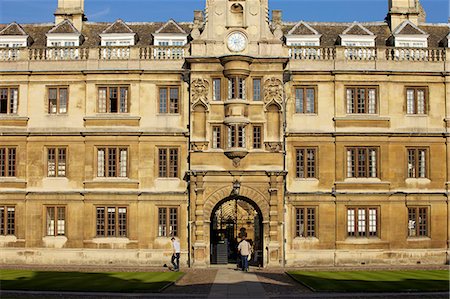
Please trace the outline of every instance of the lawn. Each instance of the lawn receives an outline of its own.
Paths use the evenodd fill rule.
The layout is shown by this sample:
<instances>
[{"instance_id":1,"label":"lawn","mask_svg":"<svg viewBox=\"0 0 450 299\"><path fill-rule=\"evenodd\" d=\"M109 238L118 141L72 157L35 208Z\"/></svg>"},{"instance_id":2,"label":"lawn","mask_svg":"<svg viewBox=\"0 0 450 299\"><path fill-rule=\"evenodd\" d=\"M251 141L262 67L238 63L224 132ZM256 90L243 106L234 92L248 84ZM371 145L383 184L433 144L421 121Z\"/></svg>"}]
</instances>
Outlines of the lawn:
<instances>
[{"instance_id":1,"label":"lawn","mask_svg":"<svg viewBox=\"0 0 450 299\"><path fill-rule=\"evenodd\" d=\"M338 272L292 271L288 273L292 278L315 291L322 292L402 292L415 291L419 292L444 291L449 291L449 271L445 270L434 270L426 271L418 270L416 271L360 271Z\"/></svg>"},{"instance_id":2,"label":"lawn","mask_svg":"<svg viewBox=\"0 0 450 299\"><path fill-rule=\"evenodd\" d=\"M144 292L158 292L179 279L183 274L179 272L144 272L140 273L132 272L120 272L115 273L103 272L90 273L78 272L59 272L37 271L11 270L0 270L0 285L2 290L23 290L46 291L66 291L89 292Z\"/></svg>"}]
</instances>

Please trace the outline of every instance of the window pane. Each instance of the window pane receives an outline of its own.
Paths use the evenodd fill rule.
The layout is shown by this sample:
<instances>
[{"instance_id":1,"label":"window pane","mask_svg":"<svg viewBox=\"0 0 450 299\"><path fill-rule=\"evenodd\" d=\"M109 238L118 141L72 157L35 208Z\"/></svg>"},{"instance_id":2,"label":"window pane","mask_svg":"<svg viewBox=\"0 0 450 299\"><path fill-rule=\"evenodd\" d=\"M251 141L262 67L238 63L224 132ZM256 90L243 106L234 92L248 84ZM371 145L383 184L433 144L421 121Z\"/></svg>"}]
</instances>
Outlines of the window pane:
<instances>
[{"instance_id":1,"label":"window pane","mask_svg":"<svg viewBox=\"0 0 450 299\"><path fill-rule=\"evenodd\" d=\"M253 82L253 100L256 101L260 101L261 99L261 79L254 79Z\"/></svg>"},{"instance_id":2,"label":"window pane","mask_svg":"<svg viewBox=\"0 0 450 299\"><path fill-rule=\"evenodd\" d=\"M427 214L428 209L426 208L419 208L418 228L419 230L418 232L419 236L428 236L428 212Z\"/></svg>"},{"instance_id":3,"label":"window pane","mask_svg":"<svg viewBox=\"0 0 450 299\"><path fill-rule=\"evenodd\" d=\"M127 177L127 149L120 149L120 172L119 176L122 177Z\"/></svg>"},{"instance_id":4,"label":"window pane","mask_svg":"<svg viewBox=\"0 0 450 299\"><path fill-rule=\"evenodd\" d=\"M123 87L121 88L120 89L120 113L127 113L128 111L128 88Z\"/></svg>"},{"instance_id":5,"label":"window pane","mask_svg":"<svg viewBox=\"0 0 450 299\"><path fill-rule=\"evenodd\" d=\"M117 149L115 148L109 148L108 151L108 177L116 177L117 175Z\"/></svg>"},{"instance_id":6,"label":"window pane","mask_svg":"<svg viewBox=\"0 0 450 299\"><path fill-rule=\"evenodd\" d=\"M49 108L48 113L51 114L56 114L57 112L57 89L53 88L50 88L48 92L49 92Z\"/></svg>"},{"instance_id":7,"label":"window pane","mask_svg":"<svg viewBox=\"0 0 450 299\"><path fill-rule=\"evenodd\" d=\"M159 112L162 113L167 113L167 89L160 89L159 108Z\"/></svg>"},{"instance_id":8,"label":"window pane","mask_svg":"<svg viewBox=\"0 0 450 299\"><path fill-rule=\"evenodd\" d=\"M170 113L178 113L179 111L179 89L177 88L171 88L170 91Z\"/></svg>"},{"instance_id":9,"label":"window pane","mask_svg":"<svg viewBox=\"0 0 450 299\"><path fill-rule=\"evenodd\" d=\"M170 208L169 220L170 222L170 236L177 236L178 234L178 225L177 208Z\"/></svg>"},{"instance_id":10,"label":"window pane","mask_svg":"<svg viewBox=\"0 0 450 299\"><path fill-rule=\"evenodd\" d=\"M109 236L116 236L116 209L114 208L108 208L107 211L107 219L108 223L107 234Z\"/></svg>"},{"instance_id":11,"label":"window pane","mask_svg":"<svg viewBox=\"0 0 450 299\"><path fill-rule=\"evenodd\" d=\"M5 209L4 207L0 207L0 235L5 235Z\"/></svg>"},{"instance_id":12,"label":"window pane","mask_svg":"<svg viewBox=\"0 0 450 299\"><path fill-rule=\"evenodd\" d=\"M58 150L58 177L65 177L66 175L66 149L62 148Z\"/></svg>"},{"instance_id":13,"label":"window pane","mask_svg":"<svg viewBox=\"0 0 450 299\"><path fill-rule=\"evenodd\" d=\"M15 208L13 207L7 207L7 230L6 234L9 235L14 235L15 233Z\"/></svg>"},{"instance_id":14,"label":"window pane","mask_svg":"<svg viewBox=\"0 0 450 299\"><path fill-rule=\"evenodd\" d=\"M357 91L357 113L361 113L359 114L365 113L366 109L366 89L362 88L358 88Z\"/></svg>"},{"instance_id":15,"label":"window pane","mask_svg":"<svg viewBox=\"0 0 450 299\"><path fill-rule=\"evenodd\" d=\"M119 228L119 236L122 237L126 237L127 235L127 209L125 208L120 208L118 209L118 213L119 219L118 217L119 224L118 222Z\"/></svg>"},{"instance_id":16,"label":"window pane","mask_svg":"<svg viewBox=\"0 0 450 299\"><path fill-rule=\"evenodd\" d=\"M376 89L369 89L369 109L368 113L371 114L375 114L376 112Z\"/></svg>"},{"instance_id":17,"label":"window pane","mask_svg":"<svg viewBox=\"0 0 450 299\"><path fill-rule=\"evenodd\" d=\"M8 90L7 88L4 88L0 89L0 113L2 114L6 114L8 111Z\"/></svg>"},{"instance_id":18,"label":"window pane","mask_svg":"<svg viewBox=\"0 0 450 299\"><path fill-rule=\"evenodd\" d=\"M253 129L253 148L256 149L260 149L261 147L261 127L259 126L254 126Z\"/></svg>"},{"instance_id":19,"label":"window pane","mask_svg":"<svg viewBox=\"0 0 450 299\"><path fill-rule=\"evenodd\" d=\"M415 97L414 99L415 90L413 89L408 89L407 92L407 113L410 114L414 114L415 112Z\"/></svg>"},{"instance_id":20,"label":"window pane","mask_svg":"<svg viewBox=\"0 0 450 299\"><path fill-rule=\"evenodd\" d=\"M377 209L375 208L370 208L369 211L369 236L377 236Z\"/></svg>"},{"instance_id":21,"label":"window pane","mask_svg":"<svg viewBox=\"0 0 450 299\"><path fill-rule=\"evenodd\" d=\"M408 208L408 236L411 237L415 237L416 235L416 224L417 226L416 219L417 215L416 213L416 209L414 208Z\"/></svg>"},{"instance_id":22,"label":"window pane","mask_svg":"<svg viewBox=\"0 0 450 299\"><path fill-rule=\"evenodd\" d=\"M347 113L350 114L354 113L355 109L354 104L354 94L355 90L353 89L347 89Z\"/></svg>"},{"instance_id":23,"label":"window pane","mask_svg":"<svg viewBox=\"0 0 450 299\"><path fill-rule=\"evenodd\" d=\"M423 90L417 90L417 113L420 114L425 114L425 91Z\"/></svg>"},{"instance_id":24,"label":"window pane","mask_svg":"<svg viewBox=\"0 0 450 299\"><path fill-rule=\"evenodd\" d=\"M118 111L118 88L116 87L109 87L109 98L107 103L108 107L107 108L107 112L113 113L117 113Z\"/></svg>"},{"instance_id":25,"label":"window pane","mask_svg":"<svg viewBox=\"0 0 450 299\"><path fill-rule=\"evenodd\" d=\"M364 209L358 209L358 236L366 236L366 210Z\"/></svg>"},{"instance_id":26,"label":"window pane","mask_svg":"<svg viewBox=\"0 0 450 299\"><path fill-rule=\"evenodd\" d=\"M14 148L10 148L8 152L9 152L8 159L8 176L11 177L15 177L16 175L16 149Z\"/></svg>"},{"instance_id":27,"label":"window pane","mask_svg":"<svg viewBox=\"0 0 450 299\"><path fill-rule=\"evenodd\" d=\"M220 101L221 99L221 79L217 79L219 78L213 80L213 91L214 101Z\"/></svg>"},{"instance_id":28,"label":"window pane","mask_svg":"<svg viewBox=\"0 0 450 299\"><path fill-rule=\"evenodd\" d=\"M97 162L98 163L97 168L98 172L97 176L100 177L105 177L105 149L98 149L98 153Z\"/></svg>"},{"instance_id":29,"label":"window pane","mask_svg":"<svg viewBox=\"0 0 450 299\"><path fill-rule=\"evenodd\" d=\"M106 113L106 107L107 89L105 88L99 88L98 91L98 112L101 113Z\"/></svg>"},{"instance_id":30,"label":"window pane","mask_svg":"<svg viewBox=\"0 0 450 299\"><path fill-rule=\"evenodd\" d=\"M5 148L0 148L0 177L5 177L6 175L6 164L7 166L6 155L7 149Z\"/></svg>"},{"instance_id":31,"label":"window pane","mask_svg":"<svg viewBox=\"0 0 450 299\"><path fill-rule=\"evenodd\" d=\"M214 149L218 149L221 148L221 127L219 126L214 126L213 129L213 147Z\"/></svg>"},{"instance_id":32,"label":"window pane","mask_svg":"<svg viewBox=\"0 0 450 299\"><path fill-rule=\"evenodd\" d=\"M54 236L55 234L55 208L51 207L48 207L47 210L47 235L50 236Z\"/></svg>"},{"instance_id":33,"label":"window pane","mask_svg":"<svg viewBox=\"0 0 450 299\"><path fill-rule=\"evenodd\" d=\"M296 236L299 237L303 237L305 236L304 231L304 219L305 221L304 209L300 208L298 209L296 209Z\"/></svg>"},{"instance_id":34,"label":"window pane","mask_svg":"<svg viewBox=\"0 0 450 299\"><path fill-rule=\"evenodd\" d=\"M48 163L47 167L48 171L48 177L55 177L56 175L56 156L55 149L53 148L49 148L48 151L48 159L47 163Z\"/></svg>"},{"instance_id":35,"label":"window pane","mask_svg":"<svg viewBox=\"0 0 450 299\"><path fill-rule=\"evenodd\" d=\"M315 209L313 208L307 208L307 236L310 237L315 237Z\"/></svg>"},{"instance_id":36,"label":"window pane","mask_svg":"<svg viewBox=\"0 0 450 299\"><path fill-rule=\"evenodd\" d=\"M348 209L347 212L347 228L348 236L355 236L355 210L353 209Z\"/></svg>"},{"instance_id":37,"label":"window pane","mask_svg":"<svg viewBox=\"0 0 450 299\"><path fill-rule=\"evenodd\" d=\"M105 208L97 208L97 214L96 231L98 236L105 236Z\"/></svg>"},{"instance_id":38,"label":"window pane","mask_svg":"<svg viewBox=\"0 0 450 299\"><path fill-rule=\"evenodd\" d=\"M373 178L376 178L377 176L377 151L374 149L369 149L369 176Z\"/></svg>"},{"instance_id":39,"label":"window pane","mask_svg":"<svg viewBox=\"0 0 450 299\"><path fill-rule=\"evenodd\" d=\"M159 234L158 235L163 237L167 236L166 232L167 228L167 212L166 208L159 208L158 211L158 220L159 226L158 230Z\"/></svg>"},{"instance_id":40,"label":"window pane","mask_svg":"<svg viewBox=\"0 0 450 299\"><path fill-rule=\"evenodd\" d=\"M407 164L408 170L408 177L411 178L415 178L416 176L416 150L412 149L409 149L408 152L408 166Z\"/></svg>"},{"instance_id":41,"label":"window pane","mask_svg":"<svg viewBox=\"0 0 450 299\"><path fill-rule=\"evenodd\" d=\"M306 93L307 99L306 106L306 113L315 113L315 90L311 88L310 88L306 90L307 94Z\"/></svg>"},{"instance_id":42,"label":"window pane","mask_svg":"<svg viewBox=\"0 0 450 299\"><path fill-rule=\"evenodd\" d=\"M65 233L65 208L63 207L58 207L57 210L57 217L58 221L57 228L57 235L64 235Z\"/></svg>"},{"instance_id":43,"label":"window pane","mask_svg":"<svg viewBox=\"0 0 450 299\"><path fill-rule=\"evenodd\" d=\"M67 104L68 92L66 88L62 88L60 89L59 90L60 94L59 101L59 113L60 113L64 114L67 113Z\"/></svg>"},{"instance_id":44,"label":"window pane","mask_svg":"<svg viewBox=\"0 0 450 299\"><path fill-rule=\"evenodd\" d=\"M418 162L418 170L419 178L426 178L426 150L422 149L420 150L418 150L419 161Z\"/></svg>"},{"instance_id":45,"label":"window pane","mask_svg":"<svg viewBox=\"0 0 450 299\"><path fill-rule=\"evenodd\" d=\"M13 114L17 114L18 112L18 90L17 88L13 88L11 89L10 90L10 102L9 113Z\"/></svg>"},{"instance_id":46,"label":"window pane","mask_svg":"<svg viewBox=\"0 0 450 299\"><path fill-rule=\"evenodd\" d=\"M305 150L301 149L299 150L297 150L297 157L296 162L297 166L296 169L297 177L300 178L305 178Z\"/></svg>"},{"instance_id":47,"label":"window pane","mask_svg":"<svg viewBox=\"0 0 450 299\"><path fill-rule=\"evenodd\" d=\"M170 169L169 170L169 177L178 177L178 150L176 149L169 149L170 156L169 159L170 159L169 162Z\"/></svg>"},{"instance_id":48,"label":"window pane","mask_svg":"<svg viewBox=\"0 0 450 299\"><path fill-rule=\"evenodd\" d=\"M159 149L159 177L167 177L167 150L165 149Z\"/></svg>"},{"instance_id":49,"label":"window pane","mask_svg":"<svg viewBox=\"0 0 450 299\"><path fill-rule=\"evenodd\" d=\"M295 105L296 109L296 113L304 113L304 106L303 108L304 102L304 97L303 99L304 93L303 95L304 89L298 88L296 90L296 103Z\"/></svg>"}]
</instances>

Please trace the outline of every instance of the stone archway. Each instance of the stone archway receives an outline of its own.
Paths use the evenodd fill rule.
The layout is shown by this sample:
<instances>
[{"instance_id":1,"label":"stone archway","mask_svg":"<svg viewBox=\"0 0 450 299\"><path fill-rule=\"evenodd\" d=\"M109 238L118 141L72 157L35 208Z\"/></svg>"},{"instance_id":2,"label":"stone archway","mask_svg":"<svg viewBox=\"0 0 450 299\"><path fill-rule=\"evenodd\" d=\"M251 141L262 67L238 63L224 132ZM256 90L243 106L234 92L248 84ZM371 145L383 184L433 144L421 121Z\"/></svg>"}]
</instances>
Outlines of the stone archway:
<instances>
[{"instance_id":1,"label":"stone archway","mask_svg":"<svg viewBox=\"0 0 450 299\"><path fill-rule=\"evenodd\" d=\"M253 266L262 266L264 262L264 237L263 216L260 209L256 203L248 198L237 195L231 195L221 200L214 208L211 215L209 235L210 257L210 264L239 264L239 255L237 249L240 242L244 237L252 246L253 250L253 254L249 260L249 264Z\"/></svg>"}]
</instances>

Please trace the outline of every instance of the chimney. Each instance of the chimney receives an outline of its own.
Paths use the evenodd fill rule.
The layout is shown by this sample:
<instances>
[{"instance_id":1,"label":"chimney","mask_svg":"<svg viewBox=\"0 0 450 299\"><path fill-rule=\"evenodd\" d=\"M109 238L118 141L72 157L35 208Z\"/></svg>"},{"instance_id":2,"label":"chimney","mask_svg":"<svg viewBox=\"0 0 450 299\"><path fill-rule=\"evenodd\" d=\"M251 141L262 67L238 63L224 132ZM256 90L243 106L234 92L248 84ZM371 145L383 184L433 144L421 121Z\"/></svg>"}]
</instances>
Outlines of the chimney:
<instances>
[{"instance_id":1,"label":"chimney","mask_svg":"<svg viewBox=\"0 0 450 299\"><path fill-rule=\"evenodd\" d=\"M69 19L77 29L81 32L82 28L83 22L87 20L84 14L84 0L58 0L58 6L54 14L55 16L55 25L59 24L66 19Z\"/></svg>"}]
</instances>

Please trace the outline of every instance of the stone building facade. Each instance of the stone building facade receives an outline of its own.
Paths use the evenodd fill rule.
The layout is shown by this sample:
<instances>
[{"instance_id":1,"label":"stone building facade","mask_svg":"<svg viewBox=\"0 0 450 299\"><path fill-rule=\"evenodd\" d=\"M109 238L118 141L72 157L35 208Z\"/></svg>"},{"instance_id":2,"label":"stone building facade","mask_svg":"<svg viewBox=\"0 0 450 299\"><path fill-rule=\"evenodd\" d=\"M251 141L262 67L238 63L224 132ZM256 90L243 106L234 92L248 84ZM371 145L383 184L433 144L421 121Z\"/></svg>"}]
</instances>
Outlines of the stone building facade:
<instances>
[{"instance_id":1,"label":"stone building facade","mask_svg":"<svg viewBox=\"0 0 450 299\"><path fill-rule=\"evenodd\" d=\"M0 264L38 264L161 265L171 254L170 236L177 236L181 242L183 264L203 268L215 263L232 261L236 242L245 235L254 242L254 263L266 267L320 265L403 264L443 264L448 262L450 231L448 192L450 169L449 127L450 121L450 75L449 24L426 24L425 14L418 0L390 0L386 21L366 23L283 22L281 11L273 11L269 21L269 0L207 0L205 11L195 11L193 23L124 22L90 23L84 14L84 0L59 0L53 24L1 24L0 31Z\"/></svg>"}]
</instances>

